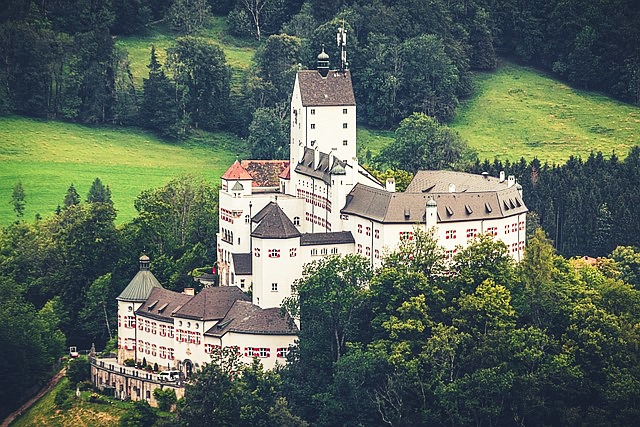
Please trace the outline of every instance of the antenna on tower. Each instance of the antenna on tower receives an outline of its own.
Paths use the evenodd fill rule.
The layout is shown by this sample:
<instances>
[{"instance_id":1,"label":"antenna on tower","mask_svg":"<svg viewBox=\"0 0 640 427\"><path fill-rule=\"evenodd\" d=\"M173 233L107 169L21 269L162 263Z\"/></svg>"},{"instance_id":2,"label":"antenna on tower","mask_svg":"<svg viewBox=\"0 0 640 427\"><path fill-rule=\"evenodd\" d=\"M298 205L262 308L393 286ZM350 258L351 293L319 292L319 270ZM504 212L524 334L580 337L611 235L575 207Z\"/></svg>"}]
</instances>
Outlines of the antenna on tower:
<instances>
[{"instance_id":1,"label":"antenna on tower","mask_svg":"<svg viewBox=\"0 0 640 427\"><path fill-rule=\"evenodd\" d=\"M336 37L337 45L340 49L340 71L345 73L348 68L348 64L346 56L346 35L347 31L345 27L345 23L343 19L341 27L338 28Z\"/></svg>"}]
</instances>

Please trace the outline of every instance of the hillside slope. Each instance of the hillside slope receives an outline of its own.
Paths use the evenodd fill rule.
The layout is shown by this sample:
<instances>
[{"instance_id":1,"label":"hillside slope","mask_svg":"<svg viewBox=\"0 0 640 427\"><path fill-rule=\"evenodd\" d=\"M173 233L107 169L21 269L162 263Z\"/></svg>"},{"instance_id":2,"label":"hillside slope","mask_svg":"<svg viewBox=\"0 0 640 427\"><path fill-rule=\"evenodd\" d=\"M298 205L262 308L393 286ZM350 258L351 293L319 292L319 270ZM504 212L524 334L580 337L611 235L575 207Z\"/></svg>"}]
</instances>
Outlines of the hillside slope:
<instances>
[{"instance_id":1,"label":"hillside slope","mask_svg":"<svg viewBox=\"0 0 640 427\"><path fill-rule=\"evenodd\" d=\"M535 157L550 163L562 163L572 155L578 155L585 159L591 151L601 151L606 157L615 151L616 155L624 157L631 147L640 144L640 108L618 102L600 94L575 89L540 72L504 61L495 72L476 74L474 81L476 88L476 94L463 104L451 126L477 151L480 159L493 158L516 160L524 156L528 161Z\"/></svg>"},{"instance_id":2,"label":"hillside slope","mask_svg":"<svg viewBox=\"0 0 640 427\"><path fill-rule=\"evenodd\" d=\"M61 204L68 187L73 183L83 200L96 176L110 187L120 223L130 220L136 214L132 202L142 190L161 186L173 178L186 174L201 175L217 186L220 177L237 156L243 157L243 145L232 135L221 133L201 133L185 142L172 144L162 141L149 133L133 129L122 129L107 127L91 127L52 121L43 121L15 116L0 118L0 224L5 225L16 219L11 202L12 189L18 181L22 182L26 196L26 206L24 218L31 221L37 213L47 217Z\"/></svg>"}]
</instances>

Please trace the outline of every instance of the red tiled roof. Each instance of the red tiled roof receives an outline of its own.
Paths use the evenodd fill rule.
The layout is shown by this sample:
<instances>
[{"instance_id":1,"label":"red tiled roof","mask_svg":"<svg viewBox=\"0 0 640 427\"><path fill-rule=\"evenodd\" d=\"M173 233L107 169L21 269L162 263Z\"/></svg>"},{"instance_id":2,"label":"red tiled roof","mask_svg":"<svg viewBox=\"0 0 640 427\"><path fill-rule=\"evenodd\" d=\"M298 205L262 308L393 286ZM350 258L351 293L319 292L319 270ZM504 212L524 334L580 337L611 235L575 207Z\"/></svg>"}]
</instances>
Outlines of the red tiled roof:
<instances>
[{"instance_id":1,"label":"red tiled roof","mask_svg":"<svg viewBox=\"0 0 640 427\"><path fill-rule=\"evenodd\" d=\"M279 178L286 179L290 179L290 166L288 163L286 167L279 176Z\"/></svg>"},{"instance_id":2,"label":"red tiled roof","mask_svg":"<svg viewBox=\"0 0 640 427\"><path fill-rule=\"evenodd\" d=\"M289 160L243 160L241 165L253 180L252 187L279 187L279 176L289 165Z\"/></svg>"},{"instance_id":3,"label":"red tiled roof","mask_svg":"<svg viewBox=\"0 0 640 427\"><path fill-rule=\"evenodd\" d=\"M237 159L232 166L227 170L221 178L227 180L247 180L252 179L252 176Z\"/></svg>"}]
</instances>

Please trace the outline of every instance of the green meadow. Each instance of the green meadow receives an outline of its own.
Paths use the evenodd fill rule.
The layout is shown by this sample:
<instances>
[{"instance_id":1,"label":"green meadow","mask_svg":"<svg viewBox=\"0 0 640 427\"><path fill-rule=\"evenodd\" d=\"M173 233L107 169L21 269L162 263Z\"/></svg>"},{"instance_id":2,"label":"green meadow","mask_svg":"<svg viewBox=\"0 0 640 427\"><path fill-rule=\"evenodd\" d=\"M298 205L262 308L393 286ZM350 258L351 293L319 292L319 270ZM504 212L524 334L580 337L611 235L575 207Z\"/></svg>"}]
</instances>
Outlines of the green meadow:
<instances>
[{"instance_id":1,"label":"green meadow","mask_svg":"<svg viewBox=\"0 0 640 427\"><path fill-rule=\"evenodd\" d=\"M451 126L476 150L480 159L518 160L522 157L528 160L535 158L551 163L564 163L572 154L585 158L592 152L601 151L607 158L614 152L620 157L625 157L630 148L640 143L640 108L613 100L597 93L575 89L538 71L503 61L495 72L476 74L474 80L476 92L472 98L464 102Z\"/></svg>"},{"instance_id":2,"label":"green meadow","mask_svg":"<svg viewBox=\"0 0 640 427\"><path fill-rule=\"evenodd\" d=\"M44 217L53 213L62 202L69 185L73 183L80 195L84 198L96 176L110 188L120 223L128 221L136 215L133 205L136 196L143 190L160 187L170 180L188 174L202 176L217 185L220 177L237 156L244 157L244 145L233 135L222 133L200 133L185 142L169 143L141 130L106 127L92 127L62 122L44 121L14 116L0 118L0 224L6 225L16 219L11 202L12 189L21 180L26 196L25 220L33 220L37 213Z\"/></svg>"}]
</instances>

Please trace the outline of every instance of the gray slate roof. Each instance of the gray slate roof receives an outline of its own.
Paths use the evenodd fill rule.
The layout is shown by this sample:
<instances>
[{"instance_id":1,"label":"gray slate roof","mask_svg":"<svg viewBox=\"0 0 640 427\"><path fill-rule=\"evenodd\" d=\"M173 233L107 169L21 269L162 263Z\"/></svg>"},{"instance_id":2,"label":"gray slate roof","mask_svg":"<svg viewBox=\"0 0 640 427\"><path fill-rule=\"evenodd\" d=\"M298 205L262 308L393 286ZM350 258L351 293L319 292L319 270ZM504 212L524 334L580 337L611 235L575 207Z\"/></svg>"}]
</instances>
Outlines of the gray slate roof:
<instances>
[{"instance_id":1,"label":"gray slate roof","mask_svg":"<svg viewBox=\"0 0 640 427\"><path fill-rule=\"evenodd\" d=\"M193 296L180 293L160 288L154 288L151 292L148 298L142 306L136 311L136 315L147 317L172 323L173 319L172 314L190 300Z\"/></svg>"},{"instance_id":2,"label":"gray slate roof","mask_svg":"<svg viewBox=\"0 0 640 427\"><path fill-rule=\"evenodd\" d=\"M330 165L330 158L328 154L320 152L318 155L318 163L317 167L314 167L314 149L306 147L302 158L295 168L295 171L314 178L319 179L329 185L331 184L331 174L340 175L344 175L345 171L346 163L334 157Z\"/></svg>"},{"instance_id":3,"label":"gray slate roof","mask_svg":"<svg viewBox=\"0 0 640 427\"><path fill-rule=\"evenodd\" d=\"M501 183L498 178L467 173L442 170L423 170L417 172L405 191L408 193L420 193L424 192L433 193L449 193L449 184L455 185L455 192L473 192L496 191L508 188L508 184L506 180Z\"/></svg>"},{"instance_id":4,"label":"gray slate roof","mask_svg":"<svg viewBox=\"0 0 640 427\"><path fill-rule=\"evenodd\" d=\"M252 253L241 253L239 254L233 253L232 256L235 273L237 275L252 275Z\"/></svg>"},{"instance_id":5,"label":"gray slate roof","mask_svg":"<svg viewBox=\"0 0 640 427\"><path fill-rule=\"evenodd\" d=\"M225 286L223 287L211 287L202 289L198 294L192 297L178 310L173 314L177 317L208 321L209 320L218 320L224 318L228 311L237 300L251 300L248 296L236 286Z\"/></svg>"},{"instance_id":6,"label":"gray slate roof","mask_svg":"<svg viewBox=\"0 0 640 427\"><path fill-rule=\"evenodd\" d=\"M236 301L228 312L226 316L214 326L204 333L208 336L221 337L229 332L253 334L276 335L298 335L299 331L292 319L285 311L284 315L279 308L275 308L263 309L247 301Z\"/></svg>"},{"instance_id":7,"label":"gray slate roof","mask_svg":"<svg viewBox=\"0 0 640 427\"><path fill-rule=\"evenodd\" d=\"M430 180L429 185L436 185L430 191L418 192L391 193L361 184L357 184L348 195L345 206L340 213L356 215L383 223L403 223L412 224L425 222L425 211L427 202L432 198L437 204L438 222L447 222L501 218L523 213L528 211L515 186L508 188L506 184L492 190L487 187L479 187L476 182L472 185L464 186L464 181L459 181L454 193L448 192L450 182L446 182L447 192L438 193L434 191L440 183L433 184ZM463 192L458 192L461 185ZM475 192L466 191L473 188Z\"/></svg>"},{"instance_id":8,"label":"gray slate roof","mask_svg":"<svg viewBox=\"0 0 640 427\"><path fill-rule=\"evenodd\" d=\"M259 212L253 217L252 221L258 223L258 225L251 234L251 236L265 239L269 238L276 239L285 239L298 237L301 235L295 226L280 207L275 202L270 202Z\"/></svg>"},{"instance_id":9,"label":"gray slate roof","mask_svg":"<svg viewBox=\"0 0 640 427\"><path fill-rule=\"evenodd\" d=\"M355 243L354 237L350 231L344 231L340 232L316 233L306 233L301 235L300 242L301 246L324 245L340 244L344 244Z\"/></svg>"},{"instance_id":10,"label":"gray slate roof","mask_svg":"<svg viewBox=\"0 0 640 427\"><path fill-rule=\"evenodd\" d=\"M336 71L330 71L326 78L323 78L317 70L304 70L297 73L299 83L302 103L304 107L313 106L355 106L356 104L352 85L350 71L344 73Z\"/></svg>"},{"instance_id":11,"label":"gray slate roof","mask_svg":"<svg viewBox=\"0 0 640 427\"><path fill-rule=\"evenodd\" d=\"M149 258L143 255L140 259L140 269L138 272L116 299L121 301L140 302L144 302L154 288L162 288L162 286L149 269Z\"/></svg>"}]
</instances>

